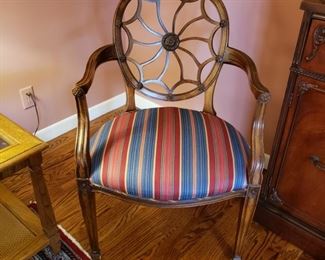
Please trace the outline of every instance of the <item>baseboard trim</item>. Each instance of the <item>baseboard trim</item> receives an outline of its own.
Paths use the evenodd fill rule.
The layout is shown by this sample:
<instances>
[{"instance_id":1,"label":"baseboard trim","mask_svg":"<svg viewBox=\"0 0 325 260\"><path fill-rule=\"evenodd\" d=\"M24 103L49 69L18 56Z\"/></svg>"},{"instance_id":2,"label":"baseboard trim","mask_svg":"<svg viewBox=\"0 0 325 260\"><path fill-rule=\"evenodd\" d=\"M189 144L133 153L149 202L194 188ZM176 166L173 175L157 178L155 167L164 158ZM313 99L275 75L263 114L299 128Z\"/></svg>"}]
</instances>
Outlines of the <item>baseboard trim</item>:
<instances>
[{"instance_id":1,"label":"baseboard trim","mask_svg":"<svg viewBox=\"0 0 325 260\"><path fill-rule=\"evenodd\" d=\"M36 136L46 142L52 140L57 137L77 127L77 114L73 114L75 115L70 116L51 125L42 129L37 132ZM89 108L89 117L91 121L107 113L124 105L126 100L125 92L98 104L93 106ZM136 94L135 97L137 107L142 109L155 107L159 107L160 105L154 102Z\"/></svg>"},{"instance_id":2,"label":"baseboard trim","mask_svg":"<svg viewBox=\"0 0 325 260\"><path fill-rule=\"evenodd\" d=\"M264 155L265 160L264 158L264 169L268 169L269 159L270 161L270 155L266 153Z\"/></svg>"}]
</instances>

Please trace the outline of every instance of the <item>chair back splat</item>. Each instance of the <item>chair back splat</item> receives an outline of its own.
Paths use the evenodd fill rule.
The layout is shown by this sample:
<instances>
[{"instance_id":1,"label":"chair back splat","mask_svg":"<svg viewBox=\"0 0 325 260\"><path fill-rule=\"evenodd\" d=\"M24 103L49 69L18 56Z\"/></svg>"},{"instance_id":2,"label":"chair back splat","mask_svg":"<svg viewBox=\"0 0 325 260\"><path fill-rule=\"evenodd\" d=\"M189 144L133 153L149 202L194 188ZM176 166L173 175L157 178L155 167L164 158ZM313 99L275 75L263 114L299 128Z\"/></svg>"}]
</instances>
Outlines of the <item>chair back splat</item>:
<instances>
[{"instance_id":1,"label":"chair back splat","mask_svg":"<svg viewBox=\"0 0 325 260\"><path fill-rule=\"evenodd\" d=\"M228 18L226 10L221 1L199 0L166 1L154 0L127 0L121 2L117 9L114 24L114 38L117 55L121 69L129 85L146 95L158 99L172 101L187 99L203 93L209 88L213 88L222 66L223 60L229 37Z\"/></svg>"}]
</instances>

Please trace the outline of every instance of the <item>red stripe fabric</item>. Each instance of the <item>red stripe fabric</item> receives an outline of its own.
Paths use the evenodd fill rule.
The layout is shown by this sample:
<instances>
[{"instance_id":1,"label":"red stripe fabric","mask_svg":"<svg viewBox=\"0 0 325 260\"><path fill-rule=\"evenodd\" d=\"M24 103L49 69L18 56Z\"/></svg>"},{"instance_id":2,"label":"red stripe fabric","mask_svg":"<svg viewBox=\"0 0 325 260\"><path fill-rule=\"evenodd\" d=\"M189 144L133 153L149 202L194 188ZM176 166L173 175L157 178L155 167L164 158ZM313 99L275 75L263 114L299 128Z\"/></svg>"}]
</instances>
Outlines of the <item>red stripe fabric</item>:
<instances>
[{"instance_id":1,"label":"red stripe fabric","mask_svg":"<svg viewBox=\"0 0 325 260\"><path fill-rule=\"evenodd\" d=\"M231 145L227 131L224 122L221 122L221 125L222 133L224 136L223 141L224 139L226 148L224 150L224 154L226 155L227 161L226 159L227 165L225 168L224 173L227 169L228 173L226 174L221 175L225 178L220 181L224 184L224 185L222 189L224 191L231 190L232 186L233 177L234 173L233 162L233 157L232 159L233 154L231 149ZM223 181L227 178L227 182Z\"/></svg>"},{"instance_id":2,"label":"red stripe fabric","mask_svg":"<svg viewBox=\"0 0 325 260\"><path fill-rule=\"evenodd\" d=\"M156 108L147 110L123 113L104 125L92 138L91 143L92 171L91 180L93 184L107 189L114 190L133 196L162 201L175 201L183 199L195 199L246 188L247 182L246 172L247 166L246 144L243 138L235 128L218 117L196 111L176 108ZM186 168L182 167L185 153L187 157ZM187 123L191 130L184 131ZM202 160L202 154L206 154L207 158ZM148 158L152 158L152 163L148 163ZM190 136L184 136L187 132ZM239 160L233 160L238 156Z\"/></svg>"},{"instance_id":3,"label":"red stripe fabric","mask_svg":"<svg viewBox=\"0 0 325 260\"><path fill-rule=\"evenodd\" d=\"M125 131L124 136L125 141L124 142L121 157L121 161L119 162L127 161L127 157L128 149L130 141L132 129L132 127L134 120L134 113L129 113L129 116L127 124ZM122 192L126 192L125 181L125 177L126 165L125 163L121 163L120 166L119 182L120 182L119 190Z\"/></svg>"},{"instance_id":4,"label":"red stripe fabric","mask_svg":"<svg viewBox=\"0 0 325 260\"><path fill-rule=\"evenodd\" d=\"M157 141L156 146L161 148L157 149L156 150L156 156L155 160L156 164L154 175L155 175L154 182L155 190L154 188L155 194L155 199L159 200L160 198L160 185L161 177L160 179L161 173L161 161L163 149L162 150L163 142L163 131L162 127L163 123L163 113L161 113L161 110L158 110L158 125L156 130L157 132Z\"/></svg>"},{"instance_id":5,"label":"red stripe fabric","mask_svg":"<svg viewBox=\"0 0 325 260\"><path fill-rule=\"evenodd\" d=\"M211 196L215 191L215 174L214 174L216 171L216 157L214 149L215 146L212 131L212 129L209 118L208 116L205 116L206 129L207 139L208 148L209 156L209 194L207 195Z\"/></svg>"},{"instance_id":6,"label":"red stripe fabric","mask_svg":"<svg viewBox=\"0 0 325 260\"><path fill-rule=\"evenodd\" d=\"M110 157L111 151L114 151L115 145L113 146L114 137L118 130L118 126L117 128L116 126L121 119L120 118L116 118L116 120L114 120L111 132L111 136L107 140L104 152L102 158L102 171L101 175L102 183L103 186L111 186L111 183L109 183L109 169L110 169L112 165L111 156Z\"/></svg>"},{"instance_id":7,"label":"red stripe fabric","mask_svg":"<svg viewBox=\"0 0 325 260\"><path fill-rule=\"evenodd\" d=\"M173 200L178 200L179 198L179 188L180 182L179 178L180 172L180 126L179 113L177 109L175 108L173 108L172 113L176 115L175 118L175 133L174 131L175 136L175 140L174 163L174 185Z\"/></svg>"}]
</instances>

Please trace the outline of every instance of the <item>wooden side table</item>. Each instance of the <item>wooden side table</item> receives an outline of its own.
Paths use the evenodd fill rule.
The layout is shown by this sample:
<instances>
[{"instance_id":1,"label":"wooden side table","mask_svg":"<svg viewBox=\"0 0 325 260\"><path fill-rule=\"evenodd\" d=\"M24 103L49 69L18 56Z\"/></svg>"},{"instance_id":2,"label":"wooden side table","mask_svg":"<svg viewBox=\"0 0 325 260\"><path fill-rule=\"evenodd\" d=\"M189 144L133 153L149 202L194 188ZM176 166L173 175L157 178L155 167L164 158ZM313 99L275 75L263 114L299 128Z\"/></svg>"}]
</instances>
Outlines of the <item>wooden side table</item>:
<instances>
[{"instance_id":1,"label":"wooden side table","mask_svg":"<svg viewBox=\"0 0 325 260\"><path fill-rule=\"evenodd\" d=\"M29 259L43 248L49 244L49 241L42 229L39 218L16 197L0 183L0 234L1 232L0 241L0 259L4 260L21 259Z\"/></svg>"},{"instance_id":2,"label":"wooden side table","mask_svg":"<svg viewBox=\"0 0 325 260\"><path fill-rule=\"evenodd\" d=\"M38 207L38 212L43 230L54 253L58 253L60 249L60 241L59 234L54 214L49 195L42 172L41 163L42 165L42 151L48 147L48 144L35 137L26 131L3 115L0 113L0 180L11 175L15 172L25 167L29 169L31 176L35 197ZM1 213L1 204L4 200L0 200L0 211ZM2 211L5 215L5 209L2 207ZM19 218L17 211L14 215ZM10 207L5 207L8 209L15 206L11 205Z\"/></svg>"}]
</instances>

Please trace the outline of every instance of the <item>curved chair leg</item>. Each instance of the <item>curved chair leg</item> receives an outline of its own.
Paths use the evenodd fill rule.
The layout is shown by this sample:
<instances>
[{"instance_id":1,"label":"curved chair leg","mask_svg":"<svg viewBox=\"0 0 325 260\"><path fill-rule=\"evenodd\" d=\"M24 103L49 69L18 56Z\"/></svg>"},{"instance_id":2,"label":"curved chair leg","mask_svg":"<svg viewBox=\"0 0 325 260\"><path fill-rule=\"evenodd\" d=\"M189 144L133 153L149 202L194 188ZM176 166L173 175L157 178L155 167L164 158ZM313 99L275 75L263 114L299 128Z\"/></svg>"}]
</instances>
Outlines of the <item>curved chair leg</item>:
<instances>
[{"instance_id":1,"label":"curved chair leg","mask_svg":"<svg viewBox=\"0 0 325 260\"><path fill-rule=\"evenodd\" d=\"M79 178L78 182L79 190L78 188L79 198L80 204L82 212L88 235L90 245L91 249L91 259L100 259L100 252L98 238L97 228L96 209L95 194L91 190L88 180L80 180Z\"/></svg>"},{"instance_id":2,"label":"curved chair leg","mask_svg":"<svg viewBox=\"0 0 325 260\"><path fill-rule=\"evenodd\" d=\"M257 205L259 195L261 187L259 186L248 186L248 188L246 196L242 207L240 219L239 220L237 233L235 245L234 256L233 260L240 260L241 258L243 245L245 236L252 221L253 216Z\"/></svg>"}]
</instances>

